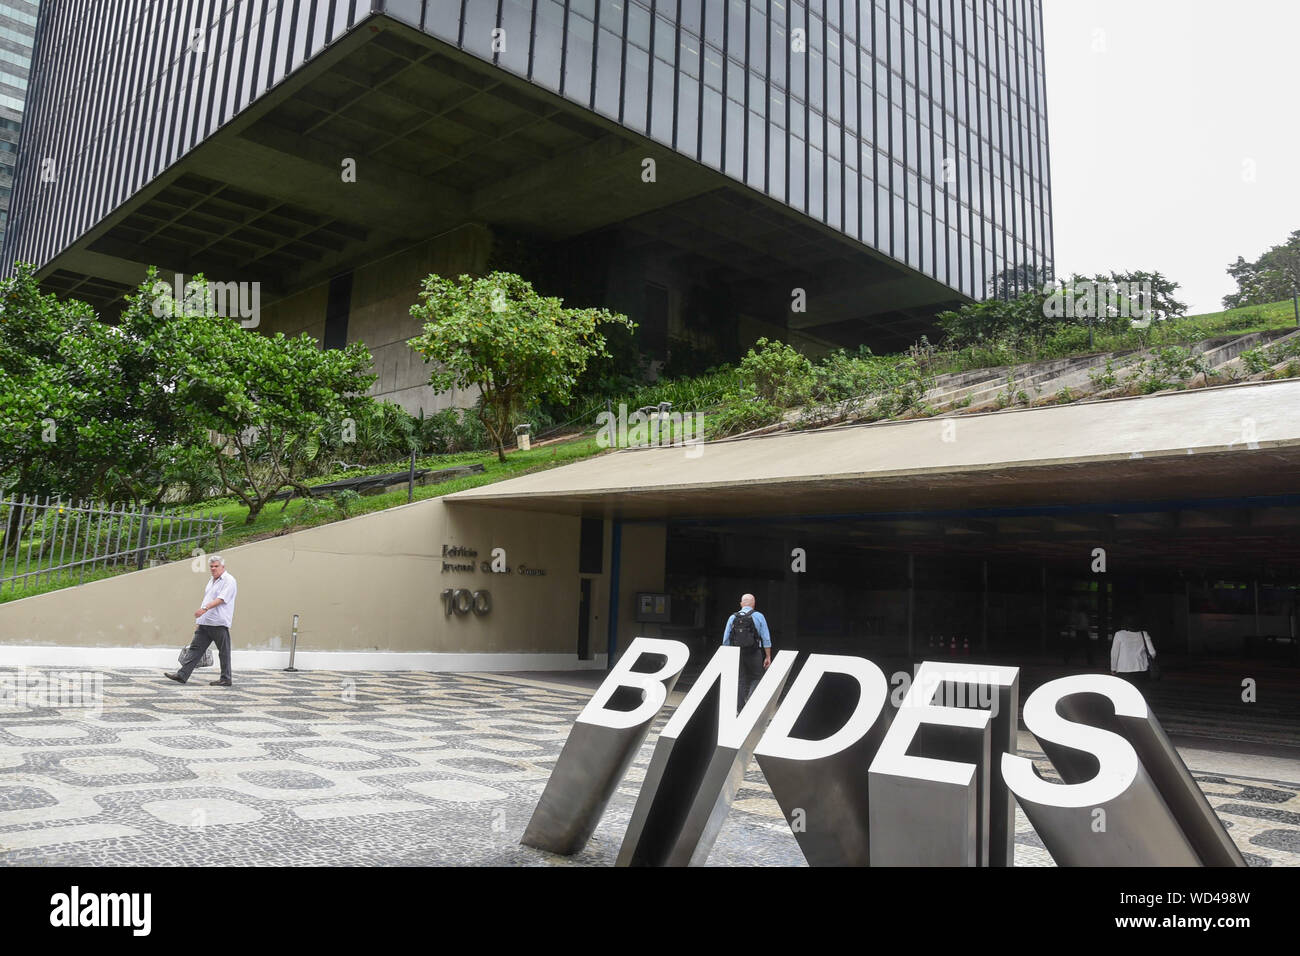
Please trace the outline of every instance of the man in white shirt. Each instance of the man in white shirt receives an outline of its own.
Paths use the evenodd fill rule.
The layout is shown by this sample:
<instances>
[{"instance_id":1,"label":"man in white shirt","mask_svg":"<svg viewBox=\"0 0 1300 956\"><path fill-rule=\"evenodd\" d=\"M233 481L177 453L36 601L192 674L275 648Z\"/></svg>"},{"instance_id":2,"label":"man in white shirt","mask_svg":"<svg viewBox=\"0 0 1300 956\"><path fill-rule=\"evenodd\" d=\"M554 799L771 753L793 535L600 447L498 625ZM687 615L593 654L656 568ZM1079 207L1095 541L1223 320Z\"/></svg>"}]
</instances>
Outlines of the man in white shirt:
<instances>
[{"instance_id":1,"label":"man in white shirt","mask_svg":"<svg viewBox=\"0 0 1300 956\"><path fill-rule=\"evenodd\" d=\"M231 641L229 629L233 621L237 584L234 576L226 570L223 559L217 554L209 559L211 578L206 585L202 604L194 613L196 620L196 631L185 662L177 672L165 672L165 676L182 684L187 682L192 671L211 643L216 643L219 655L221 672L218 680L210 682L214 686L231 686Z\"/></svg>"}]
</instances>

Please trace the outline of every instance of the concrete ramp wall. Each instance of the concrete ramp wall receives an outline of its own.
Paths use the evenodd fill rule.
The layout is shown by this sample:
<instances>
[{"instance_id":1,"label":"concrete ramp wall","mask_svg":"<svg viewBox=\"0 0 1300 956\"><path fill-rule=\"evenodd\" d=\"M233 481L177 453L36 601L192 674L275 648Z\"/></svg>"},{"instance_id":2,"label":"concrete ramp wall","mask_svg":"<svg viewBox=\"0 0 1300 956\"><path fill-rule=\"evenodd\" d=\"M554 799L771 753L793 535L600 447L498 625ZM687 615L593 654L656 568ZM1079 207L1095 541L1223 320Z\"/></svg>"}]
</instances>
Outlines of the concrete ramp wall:
<instances>
[{"instance_id":1,"label":"concrete ramp wall","mask_svg":"<svg viewBox=\"0 0 1300 956\"><path fill-rule=\"evenodd\" d=\"M239 587L232 635L237 666L286 666L294 613L299 614L298 665L309 666L323 653L335 668L406 667L468 670L603 666L602 658L580 663L576 654L579 519L567 516L511 513L491 508L454 508L434 499L235 547L221 552ZM0 665L151 666L175 663L178 649L190 641L208 573L205 558L152 568L0 605ZM490 611L447 616L441 593L449 587L488 592ZM511 573L492 573L481 566L501 547ZM475 555L444 558L444 548L466 548ZM593 597L604 598L608 585L593 587ZM594 650L603 650L603 636L593 635Z\"/></svg>"}]
</instances>

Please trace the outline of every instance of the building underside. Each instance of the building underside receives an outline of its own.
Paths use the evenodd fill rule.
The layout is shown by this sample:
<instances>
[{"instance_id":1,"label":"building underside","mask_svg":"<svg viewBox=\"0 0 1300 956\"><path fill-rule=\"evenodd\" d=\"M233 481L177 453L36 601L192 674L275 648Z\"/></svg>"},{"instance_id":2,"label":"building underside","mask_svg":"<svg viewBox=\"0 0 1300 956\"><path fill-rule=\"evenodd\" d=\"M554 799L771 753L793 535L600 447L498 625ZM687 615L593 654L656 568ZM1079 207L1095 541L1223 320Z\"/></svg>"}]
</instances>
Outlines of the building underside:
<instances>
[{"instance_id":1,"label":"building underside","mask_svg":"<svg viewBox=\"0 0 1300 956\"><path fill-rule=\"evenodd\" d=\"M110 319L151 263L166 272L261 283L263 308L468 225L486 227L493 240L488 257L466 265L536 273L541 291L622 310L644 324L643 342L652 353L670 336L711 338L723 350L746 346L757 334L777 332L812 349L865 344L877 350L898 350L930 330L935 312L961 303L958 292L709 168L545 90L392 20L350 32L227 123L39 271L45 289L89 301ZM647 281L673 292L662 304L643 289ZM806 292L807 310L790 310L798 289ZM646 159L655 161L653 182L645 182ZM356 181L344 180L353 160Z\"/></svg>"}]
</instances>

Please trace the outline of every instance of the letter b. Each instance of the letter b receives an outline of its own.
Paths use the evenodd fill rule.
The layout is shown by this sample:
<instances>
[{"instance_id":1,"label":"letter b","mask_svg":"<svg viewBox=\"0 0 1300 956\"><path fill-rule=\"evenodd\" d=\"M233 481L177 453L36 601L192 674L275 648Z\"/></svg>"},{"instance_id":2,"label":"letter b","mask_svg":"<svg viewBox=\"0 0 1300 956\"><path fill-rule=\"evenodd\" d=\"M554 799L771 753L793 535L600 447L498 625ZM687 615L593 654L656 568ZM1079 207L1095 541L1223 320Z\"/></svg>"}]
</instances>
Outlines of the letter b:
<instances>
[{"instance_id":1,"label":"letter b","mask_svg":"<svg viewBox=\"0 0 1300 956\"><path fill-rule=\"evenodd\" d=\"M689 648L681 642L640 637L633 641L576 720L521 842L526 845L566 855L579 852L586 844L677 679L689 656ZM653 671L634 669L646 658L660 657L664 662Z\"/></svg>"}]
</instances>

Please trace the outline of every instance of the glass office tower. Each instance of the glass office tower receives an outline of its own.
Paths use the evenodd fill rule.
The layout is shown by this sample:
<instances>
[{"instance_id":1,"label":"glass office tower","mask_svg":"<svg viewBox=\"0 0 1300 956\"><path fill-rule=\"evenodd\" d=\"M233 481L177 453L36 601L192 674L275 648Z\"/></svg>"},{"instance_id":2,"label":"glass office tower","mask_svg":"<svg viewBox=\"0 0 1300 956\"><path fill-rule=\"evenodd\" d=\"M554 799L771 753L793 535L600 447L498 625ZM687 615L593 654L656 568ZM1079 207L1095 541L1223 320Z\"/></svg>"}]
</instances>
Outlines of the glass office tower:
<instances>
[{"instance_id":1,"label":"glass office tower","mask_svg":"<svg viewBox=\"0 0 1300 956\"><path fill-rule=\"evenodd\" d=\"M1041 274L1052 269L1051 211L1040 0L543 0L389 0L389 14L527 78L752 187L974 298L983 298L998 273Z\"/></svg>"},{"instance_id":2,"label":"glass office tower","mask_svg":"<svg viewBox=\"0 0 1300 956\"><path fill-rule=\"evenodd\" d=\"M567 130L604 130L630 142L668 150L739 203L772 206L792 231L829 238L846 268L877 283L858 291L844 284L835 320L847 319L852 299L914 317L986 295L999 275L1039 276L1052 270L1051 213L1040 0L213 0L48 0L40 23L27 126L4 261L29 260L60 290L95 281L107 290L126 286L127 267L182 247L191 269L208 256L252 262L251 245L212 220L223 213L209 180L184 175L209 144L235 144L256 121L258 143L304 137L346 121L356 126L379 114L362 104L366 88L381 89L394 112L383 156L437 188L429 169L442 169L462 152L457 143L513 143L508 111L543 104L554 134L537 152L555 155ZM285 199L243 167L227 166L225 205L255 213ZM451 108L433 81L459 82L461 101ZM191 202L213 215L162 221ZM186 191L142 209L179 180ZM405 76L394 83L384 73L396 59ZM581 188L577 173L548 189ZM422 92L407 66L431 80ZM455 129L435 143L423 134ZM816 274L816 259L794 264ZM347 237L367 232L354 221ZM418 162L420 148L437 162Z\"/></svg>"},{"instance_id":3,"label":"glass office tower","mask_svg":"<svg viewBox=\"0 0 1300 956\"><path fill-rule=\"evenodd\" d=\"M29 72L36 28L38 0L0 0L0 247L6 230L21 126L29 79Z\"/></svg>"}]
</instances>

